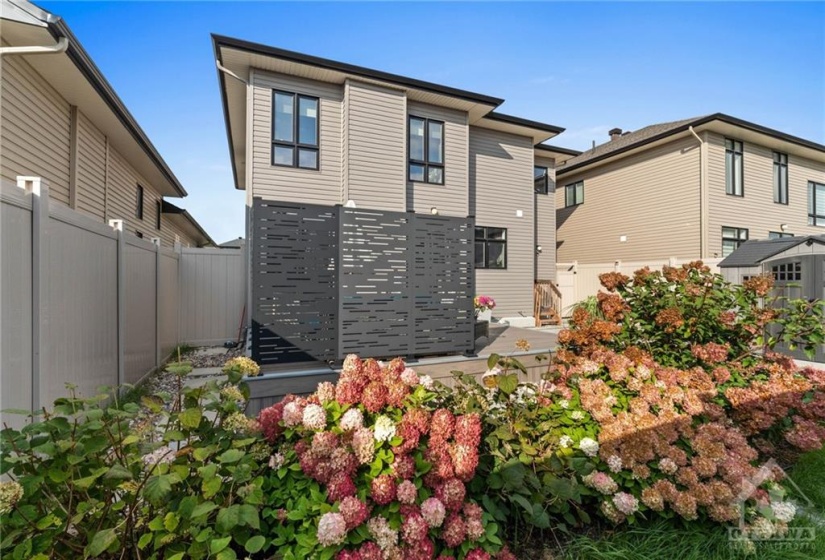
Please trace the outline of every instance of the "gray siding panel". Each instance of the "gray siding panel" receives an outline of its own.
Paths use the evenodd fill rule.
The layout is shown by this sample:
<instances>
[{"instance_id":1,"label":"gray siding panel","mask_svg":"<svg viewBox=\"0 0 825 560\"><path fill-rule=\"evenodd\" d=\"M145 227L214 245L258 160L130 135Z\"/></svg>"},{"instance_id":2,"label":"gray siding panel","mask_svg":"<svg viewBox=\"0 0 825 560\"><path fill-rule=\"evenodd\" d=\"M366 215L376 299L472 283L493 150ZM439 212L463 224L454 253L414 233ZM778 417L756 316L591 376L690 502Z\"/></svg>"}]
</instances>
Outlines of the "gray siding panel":
<instances>
[{"instance_id":1,"label":"gray siding panel","mask_svg":"<svg viewBox=\"0 0 825 560\"><path fill-rule=\"evenodd\" d=\"M347 167L344 183L345 197L372 209L404 211L406 206L405 192L406 154L406 98L403 92L354 81L348 81L345 86L346 106L343 121L346 125L346 135L344 139Z\"/></svg>"},{"instance_id":2,"label":"gray siding panel","mask_svg":"<svg viewBox=\"0 0 825 560\"><path fill-rule=\"evenodd\" d=\"M272 200L307 202L330 205L341 204L342 180L342 114L343 86L312 81L285 75L254 70L252 74L253 85L252 146L248 148L252 163L252 196ZM319 170L271 166L272 89L277 89L314 96L320 98L319 149Z\"/></svg>"},{"instance_id":3,"label":"gray siding panel","mask_svg":"<svg viewBox=\"0 0 825 560\"><path fill-rule=\"evenodd\" d=\"M3 57L0 85L0 143L2 150L0 161L0 176L14 183L18 175L38 176L48 180L52 199L65 204L69 204L69 165L70 111L69 104L20 56Z\"/></svg>"},{"instance_id":4,"label":"gray siding panel","mask_svg":"<svg viewBox=\"0 0 825 560\"><path fill-rule=\"evenodd\" d=\"M469 139L470 201L470 213L475 215L476 226L507 227L507 270L476 269L476 293L493 297L497 301L494 317L532 317L535 256L533 164L533 147L531 138L517 136L482 128L470 127Z\"/></svg>"},{"instance_id":5,"label":"gray siding panel","mask_svg":"<svg viewBox=\"0 0 825 560\"><path fill-rule=\"evenodd\" d=\"M699 215L700 149L698 140L690 136L599 167L593 170L559 177L556 190L558 262L609 263L619 260L643 262L677 257L681 259L698 257L700 237ZM565 209L565 185L584 180L584 204ZM620 236L627 236L623 243Z\"/></svg>"},{"instance_id":6,"label":"gray siding panel","mask_svg":"<svg viewBox=\"0 0 825 560\"><path fill-rule=\"evenodd\" d=\"M536 246L542 246L542 252L536 254L536 279L556 281L556 230L555 191L555 160L551 158L535 158L535 165L548 168L549 178L548 195L536 194Z\"/></svg>"},{"instance_id":7,"label":"gray siding panel","mask_svg":"<svg viewBox=\"0 0 825 560\"><path fill-rule=\"evenodd\" d=\"M825 232L825 228L807 225L808 208L807 203L809 180L825 184L825 163L819 163L792 155L788 157L789 204L773 203L773 150L750 142L743 142L744 197L727 195L725 191L725 155L724 136L714 133L708 133L709 230L708 234L709 254L721 256L721 230L722 226L748 228L750 239L766 239L770 231L779 232L781 224L788 224L788 232L797 235L819 235Z\"/></svg>"},{"instance_id":8,"label":"gray siding panel","mask_svg":"<svg viewBox=\"0 0 825 560\"><path fill-rule=\"evenodd\" d=\"M411 182L407 182L407 210L423 213L430 213L432 207L436 207L441 215L463 217L470 215L468 193L470 179L468 175L468 140L469 130L467 113L458 110L412 102L408 104L408 114L421 117L445 121L445 185ZM403 129L406 136L406 122Z\"/></svg>"},{"instance_id":9,"label":"gray siding panel","mask_svg":"<svg viewBox=\"0 0 825 560\"><path fill-rule=\"evenodd\" d=\"M100 220L104 219L105 207L106 157L106 138L91 122L86 116L78 112L77 188L77 210L88 214Z\"/></svg>"}]
</instances>

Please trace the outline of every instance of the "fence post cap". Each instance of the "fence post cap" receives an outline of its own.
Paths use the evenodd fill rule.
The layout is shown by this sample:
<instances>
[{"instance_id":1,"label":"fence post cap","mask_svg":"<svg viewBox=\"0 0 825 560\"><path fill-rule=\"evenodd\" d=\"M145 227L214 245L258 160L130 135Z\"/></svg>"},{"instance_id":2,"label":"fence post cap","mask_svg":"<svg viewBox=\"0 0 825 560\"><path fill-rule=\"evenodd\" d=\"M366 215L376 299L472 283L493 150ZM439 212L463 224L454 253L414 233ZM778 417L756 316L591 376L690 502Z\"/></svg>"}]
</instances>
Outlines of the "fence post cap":
<instances>
[{"instance_id":1,"label":"fence post cap","mask_svg":"<svg viewBox=\"0 0 825 560\"><path fill-rule=\"evenodd\" d=\"M120 219L110 219L108 223L110 227L117 231L122 231L124 230L123 225L124 227L124 220Z\"/></svg>"}]
</instances>

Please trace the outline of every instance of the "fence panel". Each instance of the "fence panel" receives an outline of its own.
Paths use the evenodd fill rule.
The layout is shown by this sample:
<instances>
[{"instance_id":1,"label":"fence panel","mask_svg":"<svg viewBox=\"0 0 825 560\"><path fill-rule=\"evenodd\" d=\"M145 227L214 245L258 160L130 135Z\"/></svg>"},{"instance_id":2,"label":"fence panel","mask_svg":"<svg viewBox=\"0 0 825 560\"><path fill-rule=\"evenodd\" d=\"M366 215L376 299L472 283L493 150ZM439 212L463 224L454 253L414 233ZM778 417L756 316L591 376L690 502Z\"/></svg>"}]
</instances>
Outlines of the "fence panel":
<instances>
[{"instance_id":1,"label":"fence panel","mask_svg":"<svg viewBox=\"0 0 825 560\"><path fill-rule=\"evenodd\" d=\"M159 311L160 345L161 358L168 356L178 344L180 331L179 326L179 288L178 284L180 260L179 254L169 249L161 249L159 280L159 302L158 307Z\"/></svg>"},{"instance_id":2,"label":"fence panel","mask_svg":"<svg viewBox=\"0 0 825 560\"><path fill-rule=\"evenodd\" d=\"M236 340L245 304L246 282L246 272L243 252L239 249L209 249L183 248L180 255L180 341L197 346L222 344L228 340Z\"/></svg>"},{"instance_id":3,"label":"fence panel","mask_svg":"<svg viewBox=\"0 0 825 560\"><path fill-rule=\"evenodd\" d=\"M96 394L98 387L117 385L117 256L117 234L110 228L78 214L65 207L52 205L45 233L45 269L40 272L45 281L41 306L43 315L41 345L40 403L49 407L55 399L66 394L66 382L76 385L79 393L88 396Z\"/></svg>"},{"instance_id":4,"label":"fence panel","mask_svg":"<svg viewBox=\"0 0 825 560\"><path fill-rule=\"evenodd\" d=\"M0 410L13 409L28 409L32 400L32 269L31 203L28 196L16 186L0 191L0 263L0 310L0 406ZM24 418L17 415L0 413L0 421L14 427L21 428Z\"/></svg>"},{"instance_id":5,"label":"fence panel","mask_svg":"<svg viewBox=\"0 0 825 560\"><path fill-rule=\"evenodd\" d=\"M149 242L129 236L125 243L124 280L124 335L125 382L136 383L156 366L156 343L157 339L156 322L156 247Z\"/></svg>"}]
</instances>

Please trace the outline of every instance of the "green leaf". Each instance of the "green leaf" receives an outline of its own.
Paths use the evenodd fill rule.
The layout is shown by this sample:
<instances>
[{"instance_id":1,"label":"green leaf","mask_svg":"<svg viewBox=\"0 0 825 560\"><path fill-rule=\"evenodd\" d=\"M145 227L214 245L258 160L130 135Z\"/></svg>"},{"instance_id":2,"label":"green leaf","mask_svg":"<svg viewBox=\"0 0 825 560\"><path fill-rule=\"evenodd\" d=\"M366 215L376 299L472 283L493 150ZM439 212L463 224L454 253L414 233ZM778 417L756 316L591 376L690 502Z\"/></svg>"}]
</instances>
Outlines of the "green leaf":
<instances>
[{"instance_id":1,"label":"green leaf","mask_svg":"<svg viewBox=\"0 0 825 560\"><path fill-rule=\"evenodd\" d=\"M195 507L192 512L190 517L193 519L207 514L211 512L219 506L210 501L208 501L200 504Z\"/></svg>"},{"instance_id":2,"label":"green leaf","mask_svg":"<svg viewBox=\"0 0 825 560\"><path fill-rule=\"evenodd\" d=\"M225 549L230 543L232 539L231 535L226 537L212 540L209 545L210 551L212 554L216 554Z\"/></svg>"},{"instance_id":3,"label":"green leaf","mask_svg":"<svg viewBox=\"0 0 825 560\"><path fill-rule=\"evenodd\" d=\"M235 552L231 549L228 548L223 550L216 556L216 560L236 560L237 556Z\"/></svg>"},{"instance_id":4,"label":"green leaf","mask_svg":"<svg viewBox=\"0 0 825 560\"><path fill-rule=\"evenodd\" d=\"M258 552L262 549L266 542L265 536L260 535L256 535L247 540L244 546L246 551L253 554Z\"/></svg>"},{"instance_id":5,"label":"green leaf","mask_svg":"<svg viewBox=\"0 0 825 560\"><path fill-rule=\"evenodd\" d=\"M507 375L499 376L498 382L498 386L501 391L506 394L511 394L515 391L518 386L518 376L515 374L509 374Z\"/></svg>"},{"instance_id":6,"label":"green leaf","mask_svg":"<svg viewBox=\"0 0 825 560\"><path fill-rule=\"evenodd\" d=\"M202 411L198 406L186 409L179 414L179 420L184 428L194 429L198 427L202 418Z\"/></svg>"},{"instance_id":7,"label":"green leaf","mask_svg":"<svg viewBox=\"0 0 825 560\"><path fill-rule=\"evenodd\" d=\"M144 487L144 495L153 505L160 505L171 490L171 477L168 475L153 475L147 480Z\"/></svg>"},{"instance_id":8,"label":"green leaf","mask_svg":"<svg viewBox=\"0 0 825 560\"><path fill-rule=\"evenodd\" d=\"M506 487L510 489L517 489L521 487L526 474L526 470L523 464L517 461L512 460L503 467L500 473Z\"/></svg>"},{"instance_id":9,"label":"green leaf","mask_svg":"<svg viewBox=\"0 0 825 560\"><path fill-rule=\"evenodd\" d=\"M259 529L260 525L258 511L254 506L248 504L240 505L239 512L239 518L238 520L239 524L244 524L254 529Z\"/></svg>"},{"instance_id":10,"label":"green leaf","mask_svg":"<svg viewBox=\"0 0 825 560\"><path fill-rule=\"evenodd\" d=\"M202 484L202 490L204 498L210 498L217 494L221 487L222 483L220 477L216 476L212 476L212 477L204 480Z\"/></svg>"},{"instance_id":11,"label":"green leaf","mask_svg":"<svg viewBox=\"0 0 825 560\"><path fill-rule=\"evenodd\" d=\"M499 354L493 353L488 358L487 362L487 366L488 370L493 369L497 364L500 359L500 358Z\"/></svg>"},{"instance_id":12,"label":"green leaf","mask_svg":"<svg viewBox=\"0 0 825 560\"><path fill-rule=\"evenodd\" d=\"M171 533L176 529L179 524L180 518L173 512L168 512L164 519L164 528Z\"/></svg>"},{"instance_id":13,"label":"green leaf","mask_svg":"<svg viewBox=\"0 0 825 560\"><path fill-rule=\"evenodd\" d=\"M114 464L103 477L107 479L111 479L128 480L133 479L133 474L125 467L119 464Z\"/></svg>"},{"instance_id":14,"label":"green leaf","mask_svg":"<svg viewBox=\"0 0 825 560\"><path fill-rule=\"evenodd\" d=\"M240 515L240 506L236 505L234 505L221 509L217 515L215 528L219 533L226 534L239 525Z\"/></svg>"},{"instance_id":15,"label":"green leaf","mask_svg":"<svg viewBox=\"0 0 825 560\"><path fill-rule=\"evenodd\" d=\"M109 528L97 532L94 536L89 544L86 548L86 557L98 557L111 546L119 540L115 529Z\"/></svg>"},{"instance_id":16,"label":"green leaf","mask_svg":"<svg viewBox=\"0 0 825 560\"><path fill-rule=\"evenodd\" d=\"M153 537L152 533L144 533L140 538L138 542L138 548L142 550L143 549L150 543Z\"/></svg>"},{"instance_id":17,"label":"green leaf","mask_svg":"<svg viewBox=\"0 0 825 560\"><path fill-rule=\"evenodd\" d=\"M219 463L234 463L238 461L245 456L245 452L237 449L230 449L222 453L218 458Z\"/></svg>"},{"instance_id":18,"label":"green leaf","mask_svg":"<svg viewBox=\"0 0 825 560\"><path fill-rule=\"evenodd\" d=\"M512 500L520 505L529 515L533 515L533 504L528 499L523 496L519 494L513 494L511 497Z\"/></svg>"}]
</instances>

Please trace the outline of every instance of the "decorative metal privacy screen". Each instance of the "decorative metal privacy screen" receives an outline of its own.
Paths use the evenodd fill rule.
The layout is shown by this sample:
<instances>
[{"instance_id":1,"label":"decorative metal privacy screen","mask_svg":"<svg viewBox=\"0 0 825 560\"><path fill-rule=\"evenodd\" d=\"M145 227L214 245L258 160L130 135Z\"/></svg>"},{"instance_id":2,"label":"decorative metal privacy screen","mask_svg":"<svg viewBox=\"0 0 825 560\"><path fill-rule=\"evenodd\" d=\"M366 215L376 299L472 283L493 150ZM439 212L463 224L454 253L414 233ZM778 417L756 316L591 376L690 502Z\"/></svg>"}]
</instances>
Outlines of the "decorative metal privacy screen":
<instances>
[{"instance_id":1,"label":"decorative metal privacy screen","mask_svg":"<svg viewBox=\"0 0 825 560\"><path fill-rule=\"evenodd\" d=\"M474 295L473 219L418 215L407 213L255 200L253 210L252 294L253 298L253 357L262 364L341 359L350 352L373 357L412 356L432 354L472 352L474 343L473 299Z\"/></svg>"}]
</instances>

